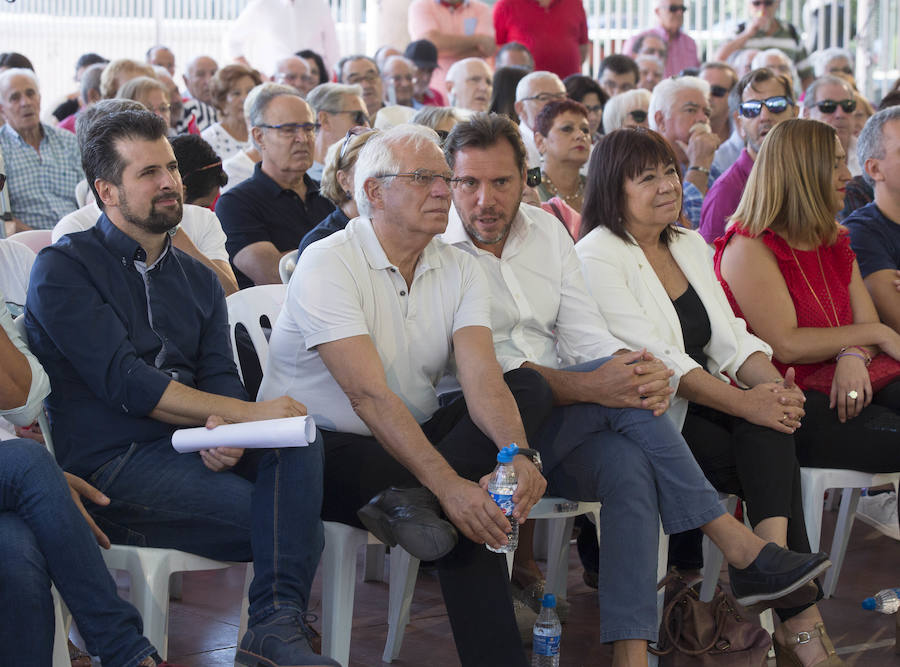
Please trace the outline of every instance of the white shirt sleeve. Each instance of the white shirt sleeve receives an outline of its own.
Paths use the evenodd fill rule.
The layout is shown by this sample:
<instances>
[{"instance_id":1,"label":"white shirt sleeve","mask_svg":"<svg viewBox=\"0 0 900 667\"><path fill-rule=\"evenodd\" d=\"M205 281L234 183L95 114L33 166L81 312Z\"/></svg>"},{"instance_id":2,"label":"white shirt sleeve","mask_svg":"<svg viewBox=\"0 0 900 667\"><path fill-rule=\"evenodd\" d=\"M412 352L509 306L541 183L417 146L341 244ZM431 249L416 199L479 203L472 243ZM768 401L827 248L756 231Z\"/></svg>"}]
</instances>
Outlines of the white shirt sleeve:
<instances>
[{"instance_id":1,"label":"white shirt sleeve","mask_svg":"<svg viewBox=\"0 0 900 667\"><path fill-rule=\"evenodd\" d=\"M28 349L26 344L19 334L10 314L5 307L0 307L0 322L6 334L16 347L27 359L32 375L31 385L28 397L24 405L10 410L0 411L0 414L13 424L20 426L28 426L36 420L42 408L42 401L50 392L50 385L48 377L37 360ZM5 302L4 298L0 298L0 302Z\"/></svg>"},{"instance_id":2,"label":"white shirt sleeve","mask_svg":"<svg viewBox=\"0 0 900 667\"><path fill-rule=\"evenodd\" d=\"M185 205L182 226L186 234L202 254L210 260L220 260L228 262L229 258L226 248L227 237L223 230L220 222L214 212L206 208L192 205Z\"/></svg>"},{"instance_id":3,"label":"white shirt sleeve","mask_svg":"<svg viewBox=\"0 0 900 667\"><path fill-rule=\"evenodd\" d=\"M491 327L490 310L490 292L487 281L480 267L475 259L466 253L456 248L450 248L455 255L460 265L462 284L462 289L460 295L460 301L453 318L453 333L462 328L469 326L478 326Z\"/></svg>"}]
</instances>

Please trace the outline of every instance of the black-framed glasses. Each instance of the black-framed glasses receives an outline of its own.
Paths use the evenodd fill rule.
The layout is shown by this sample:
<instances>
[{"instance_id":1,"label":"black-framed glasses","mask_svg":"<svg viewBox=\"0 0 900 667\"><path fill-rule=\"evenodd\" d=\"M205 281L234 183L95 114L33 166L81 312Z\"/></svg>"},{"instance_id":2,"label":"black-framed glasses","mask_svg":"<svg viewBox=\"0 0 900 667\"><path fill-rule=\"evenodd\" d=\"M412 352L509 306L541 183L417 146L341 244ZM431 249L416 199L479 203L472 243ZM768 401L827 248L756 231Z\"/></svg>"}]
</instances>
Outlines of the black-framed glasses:
<instances>
[{"instance_id":1,"label":"black-framed glasses","mask_svg":"<svg viewBox=\"0 0 900 667\"><path fill-rule=\"evenodd\" d=\"M338 159L338 166L340 169L340 165L347 151L350 142L354 137L364 135L373 132L378 131L365 125L356 125L349 129L342 144Z\"/></svg>"},{"instance_id":2,"label":"black-framed glasses","mask_svg":"<svg viewBox=\"0 0 900 667\"><path fill-rule=\"evenodd\" d=\"M632 118L635 123L642 123L646 121L648 117L648 112L642 109L636 109L628 112L628 115Z\"/></svg>"},{"instance_id":3,"label":"black-framed glasses","mask_svg":"<svg viewBox=\"0 0 900 667\"><path fill-rule=\"evenodd\" d=\"M727 96L729 92L729 89L722 86L716 85L710 85L710 93L713 97L720 98Z\"/></svg>"},{"instance_id":4,"label":"black-framed glasses","mask_svg":"<svg viewBox=\"0 0 900 667\"><path fill-rule=\"evenodd\" d=\"M752 5L753 6L758 8L763 6L768 7L772 6L775 4L774 0L753 0Z\"/></svg>"},{"instance_id":5,"label":"black-framed glasses","mask_svg":"<svg viewBox=\"0 0 900 667\"><path fill-rule=\"evenodd\" d=\"M689 8L685 5L677 5L673 4L668 6L668 10L672 13L680 12L685 13Z\"/></svg>"},{"instance_id":6,"label":"black-framed glasses","mask_svg":"<svg viewBox=\"0 0 900 667\"><path fill-rule=\"evenodd\" d=\"M371 120L366 111L360 110L324 110L328 113L339 114L350 114L355 126L371 126Z\"/></svg>"},{"instance_id":7,"label":"black-framed glasses","mask_svg":"<svg viewBox=\"0 0 900 667\"><path fill-rule=\"evenodd\" d=\"M855 111L857 104L856 100L850 98L839 101L828 99L813 103L823 114L831 114L835 112L838 106L846 113L851 113Z\"/></svg>"},{"instance_id":8,"label":"black-framed glasses","mask_svg":"<svg viewBox=\"0 0 900 667\"><path fill-rule=\"evenodd\" d=\"M828 70L830 74L842 73L848 75L854 75L854 71L853 68L849 66L837 67L833 67Z\"/></svg>"},{"instance_id":9,"label":"black-framed glasses","mask_svg":"<svg viewBox=\"0 0 900 667\"><path fill-rule=\"evenodd\" d=\"M755 118L760 115L763 105L770 113L777 114L785 112L788 108L794 104L793 100L786 96L776 96L761 100L754 100L742 102L739 108L739 114L743 117L748 118Z\"/></svg>"},{"instance_id":10,"label":"black-framed glasses","mask_svg":"<svg viewBox=\"0 0 900 667\"><path fill-rule=\"evenodd\" d=\"M365 83L374 83L379 80L380 76L377 71L370 70L364 74L352 74L347 77L346 82L351 85Z\"/></svg>"},{"instance_id":11,"label":"black-framed glasses","mask_svg":"<svg viewBox=\"0 0 900 667\"><path fill-rule=\"evenodd\" d=\"M301 134L313 134L320 129L320 123L284 123L276 125L264 124L258 124L256 127L267 129L272 129L276 131L278 135L284 138L292 138Z\"/></svg>"},{"instance_id":12,"label":"black-framed glasses","mask_svg":"<svg viewBox=\"0 0 900 667\"><path fill-rule=\"evenodd\" d=\"M393 178L398 177L409 178L416 187L431 187L436 179L442 179L449 188L453 184L455 180L451 174L445 174L437 173L424 169L418 169L412 172L389 174L380 174L375 178Z\"/></svg>"},{"instance_id":13,"label":"black-framed glasses","mask_svg":"<svg viewBox=\"0 0 900 667\"><path fill-rule=\"evenodd\" d=\"M536 95L522 98L522 101L530 101L535 100L544 103L548 103L552 101L562 101L568 98L566 92L552 93L545 93L547 92Z\"/></svg>"}]
</instances>

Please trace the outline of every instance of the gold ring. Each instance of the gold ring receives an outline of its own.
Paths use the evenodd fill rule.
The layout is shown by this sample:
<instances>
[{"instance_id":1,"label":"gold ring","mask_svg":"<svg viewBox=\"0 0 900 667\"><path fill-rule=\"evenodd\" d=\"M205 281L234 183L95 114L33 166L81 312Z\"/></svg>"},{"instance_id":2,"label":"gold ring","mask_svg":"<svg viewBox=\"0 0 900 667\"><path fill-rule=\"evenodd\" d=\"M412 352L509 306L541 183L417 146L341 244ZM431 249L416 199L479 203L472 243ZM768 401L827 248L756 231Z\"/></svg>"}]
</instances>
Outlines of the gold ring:
<instances>
[{"instance_id":1,"label":"gold ring","mask_svg":"<svg viewBox=\"0 0 900 667\"><path fill-rule=\"evenodd\" d=\"M852 390L847 393L847 397L853 400L857 400L859 395L857 391L855 390L856 389Z\"/></svg>"}]
</instances>

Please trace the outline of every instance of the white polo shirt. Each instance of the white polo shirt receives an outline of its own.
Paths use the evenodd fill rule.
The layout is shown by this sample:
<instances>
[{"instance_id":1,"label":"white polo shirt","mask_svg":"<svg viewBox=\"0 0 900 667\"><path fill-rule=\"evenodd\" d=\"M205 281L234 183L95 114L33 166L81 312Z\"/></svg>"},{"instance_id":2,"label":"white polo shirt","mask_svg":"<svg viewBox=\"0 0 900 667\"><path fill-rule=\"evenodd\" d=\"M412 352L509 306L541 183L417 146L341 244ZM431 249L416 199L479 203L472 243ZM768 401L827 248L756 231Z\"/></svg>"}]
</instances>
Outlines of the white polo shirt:
<instances>
[{"instance_id":1,"label":"white polo shirt","mask_svg":"<svg viewBox=\"0 0 900 667\"><path fill-rule=\"evenodd\" d=\"M585 284L580 262L575 252L573 243L564 226L553 216L537 207L522 203L512 225L500 258L475 246L465 230L454 206L451 211L448 229L440 238L476 258L486 277L491 291L491 315L495 351L504 372L517 368L527 361L551 368L559 368L608 356L629 346L613 336Z\"/></svg>"},{"instance_id":2,"label":"white polo shirt","mask_svg":"<svg viewBox=\"0 0 900 667\"><path fill-rule=\"evenodd\" d=\"M210 260L229 260L225 245L227 238L215 213L204 207L188 204L184 204L183 215L180 226L201 253ZM55 226L52 232L52 242L56 242L64 235L89 229L95 225L102 212L94 201L87 205L63 217Z\"/></svg>"},{"instance_id":3,"label":"white polo shirt","mask_svg":"<svg viewBox=\"0 0 900 667\"><path fill-rule=\"evenodd\" d=\"M381 360L390 389L402 399L418 423L426 422L439 407L435 387L445 372L452 357L452 335L461 328L471 326L490 327L490 302L485 279L475 261L464 253L434 238L421 253L410 289L396 266L388 260L368 217L354 218L345 229L309 246L301 256L291 280L284 305L272 331L268 360L257 400L267 400L286 394L305 404L318 425L326 430L371 435L370 431L353 410L347 398L320 358L316 345L360 335L370 335Z\"/></svg>"}]
</instances>

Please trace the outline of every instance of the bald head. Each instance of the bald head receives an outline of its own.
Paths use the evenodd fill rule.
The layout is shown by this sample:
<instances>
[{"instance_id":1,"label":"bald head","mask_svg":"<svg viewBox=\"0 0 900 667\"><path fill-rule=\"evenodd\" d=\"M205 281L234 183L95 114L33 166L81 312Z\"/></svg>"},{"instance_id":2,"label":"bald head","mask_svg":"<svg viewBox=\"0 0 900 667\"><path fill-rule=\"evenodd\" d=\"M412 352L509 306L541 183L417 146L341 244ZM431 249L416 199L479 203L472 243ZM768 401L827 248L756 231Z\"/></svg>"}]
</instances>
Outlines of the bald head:
<instances>
[{"instance_id":1,"label":"bald head","mask_svg":"<svg viewBox=\"0 0 900 667\"><path fill-rule=\"evenodd\" d=\"M184 81L190 93L194 98L207 104L212 104L209 85L212 78L218 69L218 66L215 60L208 56L197 56L189 62L185 70Z\"/></svg>"},{"instance_id":2,"label":"bald head","mask_svg":"<svg viewBox=\"0 0 900 667\"><path fill-rule=\"evenodd\" d=\"M491 69L485 61L479 58L467 58L456 62L449 69L446 76L446 83L451 105L457 108L478 111L488 111L491 102L493 75Z\"/></svg>"},{"instance_id":3,"label":"bald head","mask_svg":"<svg viewBox=\"0 0 900 667\"><path fill-rule=\"evenodd\" d=\"M290 86L296 89L300 92L301 96L305 98L311 89L317 85L318 81L312 74L310 67L305 60L295 55L292 55L281 59L277 62L274 74L272 78L277 83Z\"/></svg>"}]
</instances>

